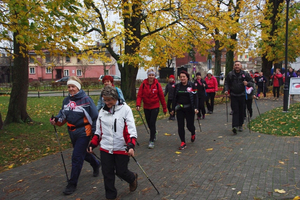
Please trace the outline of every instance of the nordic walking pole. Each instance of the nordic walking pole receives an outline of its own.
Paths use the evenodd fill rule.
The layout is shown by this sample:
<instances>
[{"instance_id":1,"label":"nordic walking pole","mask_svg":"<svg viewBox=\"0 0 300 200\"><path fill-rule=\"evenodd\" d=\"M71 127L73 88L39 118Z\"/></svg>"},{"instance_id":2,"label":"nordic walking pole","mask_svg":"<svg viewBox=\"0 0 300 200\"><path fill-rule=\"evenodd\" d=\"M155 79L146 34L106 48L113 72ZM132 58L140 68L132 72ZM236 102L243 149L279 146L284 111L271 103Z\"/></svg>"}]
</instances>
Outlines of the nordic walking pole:
<instances>
[{"instance_id":1,"label":"nordic walking pole","mask_svg":"<svg viewBox=\"0 0 300 200\"><path fill-rule=\"evenodd\" d=\"M160 194L158 190L148 176L144 170L135 158L134 156L131 156L137 164L139 167L143 172L149 181L155 189L156 190L158 194Z\"/></svg>"},{"instance_id":2,"label":"nordic walking pole","mask_svg":"<svg viewBox=\"0 0 300 200\"><path fill-rule=\"evenodd\" d=\"M60 149L61 156L63 163L64 167L67 180L68 183L69 180L66 167L63 155L61 148L61 147L58 136L57 131L55 125L53 125L57 139ZM52 117L53 118L54 118L53 114Z\"/></svg>"},{"instance_id":3,"label":"nordic walking pole","mask_svg":"<svg viewBox=\"0 0 300 200\"><path fill-rule=\"evenodd\" d=\"M226 113L227 123L228 121L228 113L227 100L227 93L226 95L226 104L225 102L226 106Z\"/></svg>"},{"instance_id":4,"label":"nordic walking pole","mask_svg":"<svg viewBox=\"0 0 300 200\"><path fill-rule=\"evenodd\" d=\"M199 123L200 132L202 132L200 121L197 117L198 125Z\"/></svg>"},{"instance_id":5,"label":"nordic walking pole","mask_svg":"<svg viewBox=\"0 0 300 200\"><path fill-rule=\"evenodd\" d=\"M260 115L261 115L258 107L256 99L255 98L255 103L260 117Z\"/></svg>"},{"instance_id":6,"label":"nordic walking pole","mask_svg":"<svg viewBox=\"0 0 300 200\"><path fill-rule=\"evenodd\" d=\"M138 112L142 120L146 130L149 135L149 132L143 118L139 110L138 111Z\"/></svg>"},{"instance_id":7,"label":"nordic walking pole","mask_svg":"<svg viewBox=\"0 0 300 200\"><path fill-rule=\"evenodd\" d=\"M247 108L248 118L249 132L250 134L251 132L251 124L250 113L248 109Z\"/></svg>"}]
</instances>

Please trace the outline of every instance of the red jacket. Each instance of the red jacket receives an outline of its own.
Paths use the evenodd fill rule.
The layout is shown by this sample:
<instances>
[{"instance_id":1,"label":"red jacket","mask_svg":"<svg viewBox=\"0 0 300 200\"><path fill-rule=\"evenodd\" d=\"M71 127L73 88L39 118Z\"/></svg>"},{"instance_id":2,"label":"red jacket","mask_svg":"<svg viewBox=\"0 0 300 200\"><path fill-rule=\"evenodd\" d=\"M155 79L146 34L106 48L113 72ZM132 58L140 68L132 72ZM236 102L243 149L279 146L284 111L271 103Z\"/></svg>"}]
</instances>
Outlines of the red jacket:
<instances>
[{"instance_id":1,"label":"red jacket","mask_svg":"<svg viewBox=\"0 0 300 200\"><path fill-rule=\"evenodd\" d=\"M280 74L276 74L271 76L271 79L273 79L273 87L280 87L279 79L284 77L283 76L280 72Z\"/></svg>"},{"instance_id":2,"label":"red jacket","mask_svg":"<svg viewBox=\"0 0 300 200\"><path fill-rule=\"evenodd\" d=\"M140 107L141 106L141 102L143 99L143 108L146 109L153 109L158 108L160 107L159 100L161 103L163 108L163 112L165 113L167 112L167 108L165 100L163 91L161 86L157 79L154 79L154 83L150 86L148 82L148 79L145 79L142 83L140 87L137 95L136 106Z\"/></svg>"},{"instance_id":3,"label":"red jacket","mask_svg":"<svg viewBox=\"0 0 300 200\"><path fill-rule=\"evenodd\" d=\"M205 79L206 82L208 87L206 90L206 93L210 93L217 92L218 90L218 83L216 78L212 75L210 79L206 76Z\"/></svg>"}]
</instances>

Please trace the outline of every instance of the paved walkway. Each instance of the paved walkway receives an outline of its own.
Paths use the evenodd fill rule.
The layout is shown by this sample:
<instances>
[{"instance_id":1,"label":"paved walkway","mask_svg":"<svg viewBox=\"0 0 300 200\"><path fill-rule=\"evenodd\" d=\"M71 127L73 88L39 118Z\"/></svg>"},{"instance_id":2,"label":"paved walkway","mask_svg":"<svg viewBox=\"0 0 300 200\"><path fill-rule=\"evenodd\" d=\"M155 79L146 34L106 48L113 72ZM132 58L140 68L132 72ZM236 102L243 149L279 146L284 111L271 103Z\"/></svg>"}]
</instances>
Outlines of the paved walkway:
<instances>
[{"instance_id":1,"label":"paved walkway","mask_svg":"<svg viewBox=\"0 0 300 200\"><path fill-rule=\"evenodd\" d=\"M214 114L207 116L205 120L201 120L202 132L199 132L199 127L196 120L197 135L195 143L190 142L190 134L186 134L187 142L187 148L182 151L177 150L180 143L177 133L176 121L159 120L156 127L160 134L153 150L147 149L149 137L143 125L138 127L139 139L140 146L136 148L136 158L160 192L159 196L146 177L133 160L129 163L129 168L139 174L138 187L135 192L130 193L126 182L116 178L116 187L118 191L118 198L126 200L134 199L141 200L164 199L162 200L201 199L215 200L224 199L291 199L300 194L300 162L299 158L300 150L299 137L279 137L251 132L247 129L235 136L231 133L231 116L229 116L229 123L226 122L225 105L216 105ZM58 153L17 168L4 172L0 174L0 200L39 199L52 200L73 199L82 200L105 199L102 173L98 178L92 177L92 168L85 163L81 174L76 192L69 196L64 196L62 192L67 183L61 159L60 153ZM282 105L282 101L258 100L257 102L261 113ZM71 149L63 152L70 175L70 163ZM258 115L255 104L253 104L254 116ZM274 189L285 190L283 194L277 193Z\"/></svg>"}]
</instances>

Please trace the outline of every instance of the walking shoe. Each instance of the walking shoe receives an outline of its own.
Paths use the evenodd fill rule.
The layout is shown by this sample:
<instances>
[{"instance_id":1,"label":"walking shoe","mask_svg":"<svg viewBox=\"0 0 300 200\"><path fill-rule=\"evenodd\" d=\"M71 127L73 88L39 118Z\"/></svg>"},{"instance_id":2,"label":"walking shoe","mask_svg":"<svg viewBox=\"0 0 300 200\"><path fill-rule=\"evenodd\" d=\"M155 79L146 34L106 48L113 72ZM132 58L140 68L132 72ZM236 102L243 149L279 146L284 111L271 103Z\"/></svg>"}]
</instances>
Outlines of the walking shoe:
<instances>
[{"instance_id":1,"label":"walking shoe","mask_svg":"<svg viewBox=\"0 0 300 200\"><path fill-rule=\"evenodd\" d=\"M195 140L195 135L194 133L191 137L191 142L194 142Z\"/></svg>"},{"instance_id":2,"label":"walking shoe","mask_svg":"<svg viewBox=\"0 0 300 200\"><path fill-rule=\"evenodd\" d=\"M237 128L235 127L233 127L232 131L234 134L235 136L237 133Z\"/></svg>"},{"instance_id":3,"label":"walking shoe","mask_svg":"<svg viewBox=\"0 0 300 200\"><path fill-rule=\"evenodd\" d=\"M97 177L99 174L99 169L101 165L100 163L95 167L93 167L93 177Z\"/></svg>"},{"instance_id":4,"label":"walking shoe","mask_svg":"<svg viewBox=\"0 0 300 200\"><path fill-rule=\"evenodd\" d=\"M174 121L175 120L175 116L172 116L171 119L172 120Z\"/></svg>"},{"instance_id":5,"label":"walking shoe","mask_svg":"<svg viewBox=\"0 0 300 200\"><path fill-rule=\"evenodd\" d=\"M186 148L186 143L185 142L181 142L181 147L180 145L179 150L182 150Z\"/></svg>"},{"instance_id":6,"label":"walking shoe","mask_svg":"<svg viewBox=\"0 0 300 200\"><path fill-rule=\"evenodd\" d=\"M205 115L204 113L202 119L205 119Z\"/></svg>"},{"instance_id":7,"label":"walking shoe","mask_svg":"<svg viewBox=\"0 0 300 200\"><path fill-rule=\"evenodd\" d=\"M76 185L69 183L68 184L63 192L65 195L69 195L73 193L73 191L74 193L76 189Z\"/></svg>"},{"instance_id":8,"label":"walking shoe","mask_svg":"<svg viewBox=\"0 0 300 200\"><path fill-rule=\"evenodd\" d=\"M135 180L131 183L129 184L129 188L130 192L132 192L136 190L138 184L137 179L138 179L138 175L139 174L135 173Z\"/></svg>"},{"instance_id":9,"label":"walking shoe","mask_svg":"<svg viewBox=\"0 0 300 200\"><path fill-rule=\"evenodd\" d=\"M242 132L243 131L243 127L241 126L239 126L238 129L239 132Z\"/></svg>"},{"instance_id":10,"label":"walking shoe","mask_svg":"<svg viewBox=\"0 0 300 200\"><path fill-rule=\"evenodd\" d=\"M154 147L154 142L151 142L150 140L148 147L149 149L153 149Z\"/></svg>"},{"instance_id":11,"label":"walking shoe","mask_svg":"<svg viewBox=\"0 0 300 200\"><path fill-rule=\"evenodd\" d=\"M154 137L154 141L157 141L158 132L157 130Z\"/></svg>"}]
</instances>

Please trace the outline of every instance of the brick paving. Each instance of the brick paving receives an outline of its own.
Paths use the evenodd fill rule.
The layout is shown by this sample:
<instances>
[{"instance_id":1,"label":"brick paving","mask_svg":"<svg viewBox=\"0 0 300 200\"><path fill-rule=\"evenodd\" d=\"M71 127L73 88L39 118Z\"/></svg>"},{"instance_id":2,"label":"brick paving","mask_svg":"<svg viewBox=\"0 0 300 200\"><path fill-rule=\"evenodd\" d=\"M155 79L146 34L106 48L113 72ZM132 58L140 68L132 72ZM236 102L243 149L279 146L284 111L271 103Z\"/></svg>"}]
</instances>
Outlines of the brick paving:
<instances>
[{"instance_id":1,"label":"brick paving","mask_svg":"<svg viewBox=\"0 0 300 200\"><path fill-rule=\"evenodd\" d=\"M190 143L190 133L186 131L187 146L186 150L178 151L180 141L177 132L177 122L165 119L157 121L158 139L153 150L147 149L149 137L143 125L137 127L139 136L138 140L140 144L136 149L136 158L159 191L159 196L133 159L130 160L129 168L139 174L137 191L130 193L127 183L116 178L116 187L118 191L118 198L126 200L144 200L161 199L165 200L198 199L218 200L223 199L291 199L300 194L300 182L299 137L280 137L251 132L247 129L234 136L231 131L231 118L229 114L229 123L226 122L225 104L216 105L214 113L206 116L206 120L200 120L202 132L199 132L198 120L195 120L196 131L196 139L195 143ZM0 200L28 199L32 200L45 199L53 200L72 199L105 199L102 173L97 177L92 177L92 169L86 162L81 173L76 192L69 196L65 196L62 192L67 183L61 159L60 153L43 158L23 166L4 172L0 174ZM263 100L257 101L261 113L282 105L282 97L281 101ZM71 166L70 158L72 149L63 152L66 162L69 175ZM253 102L254 117L259 116L256 107ZM284 194L277 193L275 189L285 190ZM164 133L171 134L168 136Z\"/></svg>"}]
</instances>

